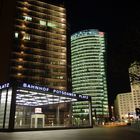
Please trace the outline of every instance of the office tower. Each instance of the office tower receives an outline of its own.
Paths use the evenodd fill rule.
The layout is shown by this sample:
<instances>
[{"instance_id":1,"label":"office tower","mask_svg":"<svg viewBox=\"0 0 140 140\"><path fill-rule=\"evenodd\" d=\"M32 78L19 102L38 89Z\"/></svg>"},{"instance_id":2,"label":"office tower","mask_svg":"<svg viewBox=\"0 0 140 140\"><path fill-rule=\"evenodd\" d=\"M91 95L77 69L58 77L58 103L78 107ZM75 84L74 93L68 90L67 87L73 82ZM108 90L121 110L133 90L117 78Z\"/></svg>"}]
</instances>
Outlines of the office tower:
<instances>
[{"instance_id":1,"label":"office tower","mask_svg":"<svg viewBox=\"0 0 140 140\"><path fill-rule=\"evenodd\" d=\"M139 75L140 77L140 62L136 61L135 61L132 63L131 64L129 68L129 76L130 82L131 84L138 83L139 83L140 80Z\"/></svg>"},{"instance_id":2,"label":"office tower","mask_svg":"<svg viewBox=\"0 0 140 140\"><path fill-rule=\"evenodd\" d=\"M137 117L135 115L135 110L133 96L131 92L129 93L122 93L117 95L115 101L115 109L116 119L123 120L127 120L131 117L133 118Z\"/></svg>"},{"instance_id":3,"label":"office tower","mask_svg":"<svg viewBox=\"0 0 140 140\"><path fill-rule=\"evenodd\" d=\"M25 130L42 129L46 129L53 128L55 129L76 126L83 126L92 127L91 101L91 97L73 93L67 91L67 48L66 41L67 43L66 32L66 11L64 7L58 4L50 3L48 2L55 2L52 0L16 0L8 1L2 0L2 3L0 11L0 20L1 18L0 27L0 63L1 67L0 72L0 130L9 131L27 129ZM89 111L89 116L83 123L81 120L77 120L73 117L71 109L71 102L79 102L88 102Z\"/></svg>"},{"instance_id":4,"label":"office tower","mask_svg":"<svg viewBox=\"0 0 140 140\"><path fill-rule=\"evenodd\" d=\"M139 80L140 72L140 62L136 61L134 61L134 62L130 64L130 66L128 70L129 70L129 77L130 81L131 91L130 93L126 93L118 94L115 101L116 115L117 113L118 118L122 120L123 119L129 119L130 117L134 119L135 119L139 116L136 116L136 108L140 108L140 78Z\"/></svg>"},{"instance_id":5,"label":"office tower","mask_svg":"<svg viewBox=\"0 0 140 140\"><path fill-rule=\"evenodd\" d=\"M140 75L140 62L136 61L135 61L132 63L131 64L129 68L129 76L131 88L132 96L133 94L134 104L134 108L137 109L135 108L140 108L140 77L139 79Z\"/></svg>"},{"instance_id":6,"label":"office tower","mask_svg":"<svg viewBox=\"0 0 140 140\"><path fill-rule=\"evenodd\" d=\"M94 29L88 29L90 30L85 30L74 33L71 37L71 46L72 76L72 91L75 93L79 93L92 96L92 109L95 119L100 120L106 117L108 117L108 97L107 92L106 71L106 65L105 67L106 61L106 54L105 37L104 33ZM86 104L82 104L78 103L73 105L75 115L77 115L81 116L85 114L86 116Z\"/></svg>"},{"instance_id":7,"label":"office tower","mask_svg":"<svg viewBox=\"0 0 140 140\"><path fill-rule=\"evenodd\" d=\"M44 0L15 0L13 1L3 1L1 13L1 18L4 20L1 20L1 33L0 46L2 46L0 51L1 65L3 62L3 68L0 72L1 76L1 82L10 81L28 82L36 84L46 85L49 87L62 90L67 90L67 62L66 29L66 11L63 6L51 4Z\"/></svg>"}]
</instances>

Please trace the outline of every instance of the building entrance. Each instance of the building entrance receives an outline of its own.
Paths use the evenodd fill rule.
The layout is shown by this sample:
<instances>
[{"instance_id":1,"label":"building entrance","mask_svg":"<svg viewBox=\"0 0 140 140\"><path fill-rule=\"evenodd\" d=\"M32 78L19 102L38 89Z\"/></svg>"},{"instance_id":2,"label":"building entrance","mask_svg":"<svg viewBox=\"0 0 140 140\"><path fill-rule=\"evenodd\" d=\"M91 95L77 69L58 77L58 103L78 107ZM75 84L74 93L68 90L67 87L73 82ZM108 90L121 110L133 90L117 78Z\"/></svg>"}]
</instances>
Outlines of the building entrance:
<instances>
[{"instance_id":1,"label":"building entrance","mask_svg":"<svg viewBox=\"0 0 140 140\"><path fill-rule=\"evenodd\" d=\"M92 123L91 102L91 98L92 97L79 94L72 93L54 89L49 88L45 86L31 84L25 83L17 83L12 85L10 85L1 89L0 96L0 129L3 130L9 130L14 131L12 130L33 129L38 129L59 128L82 127L92 127ZM88 110L86 109L86 116L84 119L81 115L77 117L73 111L72 104L74 102L79 102L79 101L84 103L85 101L88 106Z\"/></svg>"}]
</instances>

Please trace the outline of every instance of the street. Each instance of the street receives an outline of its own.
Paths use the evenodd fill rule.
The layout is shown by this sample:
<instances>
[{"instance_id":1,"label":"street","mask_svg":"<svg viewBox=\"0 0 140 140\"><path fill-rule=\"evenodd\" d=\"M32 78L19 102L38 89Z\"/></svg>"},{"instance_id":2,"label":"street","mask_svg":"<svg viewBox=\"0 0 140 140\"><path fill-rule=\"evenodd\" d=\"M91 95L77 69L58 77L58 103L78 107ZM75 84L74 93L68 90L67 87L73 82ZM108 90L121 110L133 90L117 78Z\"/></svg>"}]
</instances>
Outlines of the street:
<instances>
[{"instance_id":1,"label":"street","mask_svg":"<svg viewBox=\"0 0 140 140\"><path fill-rule=\"evenodd\" d=\"M0 140L126 140L124 139L131 140L140 140L140 129L139 131L128 127L113 127L109 128L103 127L93 127L95 128L85 129L74 129L60 130L42 131L35 131L17 132L8 133L6 132L0 132Z\"/></svg>"}]
</instances>

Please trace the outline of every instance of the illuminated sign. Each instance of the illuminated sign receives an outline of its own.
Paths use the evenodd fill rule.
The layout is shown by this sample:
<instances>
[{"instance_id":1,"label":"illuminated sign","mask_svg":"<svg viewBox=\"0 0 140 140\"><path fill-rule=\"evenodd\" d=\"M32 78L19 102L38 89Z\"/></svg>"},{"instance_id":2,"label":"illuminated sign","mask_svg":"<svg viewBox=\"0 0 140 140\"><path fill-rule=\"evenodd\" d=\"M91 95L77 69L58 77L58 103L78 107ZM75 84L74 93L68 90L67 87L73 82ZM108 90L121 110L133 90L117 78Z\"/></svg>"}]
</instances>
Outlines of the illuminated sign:
<instances>
[{"instance_id":1,"label":"illuminated sign","mask_svg":"<svg viewBox=\"0 0 140 140\"><path fill-rule=\"evenodd\" d=\"M67 92L54 89L53 88L53 93L54 93L67 96L73 97L77 97L83 99L89 99L88 96L84 95L82 95L74 93Z\"/></svg>"},{"instance_id":2,"label":"illuminated sign","mask_svg":"<svg viewBox=\"0 0 140 140\"><path fill-rule=\"evenodd\" d=\"M90 29L86 30L80 31L76 33L75 33L71 36L71 40L73 40L83 36L98 36L99 32L98 30L94 29ZM102 33L103 33L103 32L102 31Z\"/></svg>"},{"instance_id":3,"label":"illuminated sign","mask_svg":"<svg viewBox=\"0 0 140 140\"><path fill-rule=\"evenodd\" d=\"M0 85L0 89L8 88L10 84L9 83L5 83L7 84Z\"/></svg>"},{"instance_id":4,"label":"illuminated sign","mask_svg":"<svg viewBox=\"0 0 140 140\"><path fill-rule=\"evenodd\" d=\"M42 91L46 92L50 91L48 92L56 94L60 96L61 95L72 97L83 99L89 99L89 96L79 94L68 92L55 89L53 89L43 86L39 86L31 84L25 83L23 83L22 87L30 89Z\"/></svg>"},{"instance_id":5,"label":"illuminated sign","mask_svg":"<svg viewBox=\"0 0 140 140\"><path fill-rule=\"evenodd\" d=\"M26 88L37 90L44 91L49 91L49 88L43 86L39 86L25 83L23 83L23 87Z\"/></svg>"},{"instance_id":6,"label":"illuminated sign","mask_svg":"<svg viewBox=\"0 0 140 140\"><path fill-rule=\"evenodd\" d=\"M54 89L53 88L53 93L59 94L67 96L76 97L76 94L74 93L67 92Z\"/></svg>"},{"instance_id":7,"label":"illuminated sign","mask_svg":"<svg viewBox=\"0 0 140 140\"><path fill-rule=\"evenodd\" d=\"M84 95L79 95L79 98L86 99L88 99L88 96Z\"/></svg>"},{"instance_id":8,"label":"illuminated sign","mask_svg":"<svg viewBox=\"0 0 140 140\"><path fill-rule=\"evenodd\" d=\"M42 108L35 108L35 113L42 113Z\"/></svg>"}]
</instances>

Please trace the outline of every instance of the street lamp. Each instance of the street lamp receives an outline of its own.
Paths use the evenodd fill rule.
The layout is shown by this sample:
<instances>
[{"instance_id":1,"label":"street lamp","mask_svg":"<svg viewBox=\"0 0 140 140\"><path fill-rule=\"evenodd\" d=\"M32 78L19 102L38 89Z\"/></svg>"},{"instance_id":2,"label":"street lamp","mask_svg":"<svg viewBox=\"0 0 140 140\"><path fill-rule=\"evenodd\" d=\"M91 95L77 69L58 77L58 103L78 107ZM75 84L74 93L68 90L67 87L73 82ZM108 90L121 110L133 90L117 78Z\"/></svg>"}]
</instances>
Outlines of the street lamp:
<instances>
[{"instance_id":1,"label":"street lamp","mask_svg":"<svg viewBox=\"0 0 140 140\"><path fill-rule=\"evenodd\" d=\"M115 107L111 106L111 113L112 117L111 115L111 120L114 120L114 108Z\"/></svg>"}]
</instances>

